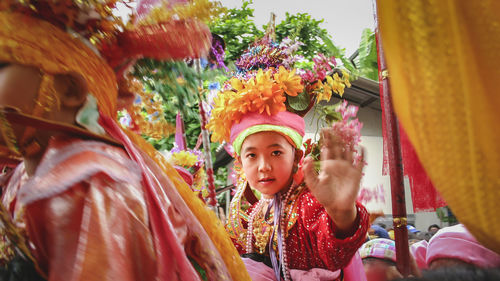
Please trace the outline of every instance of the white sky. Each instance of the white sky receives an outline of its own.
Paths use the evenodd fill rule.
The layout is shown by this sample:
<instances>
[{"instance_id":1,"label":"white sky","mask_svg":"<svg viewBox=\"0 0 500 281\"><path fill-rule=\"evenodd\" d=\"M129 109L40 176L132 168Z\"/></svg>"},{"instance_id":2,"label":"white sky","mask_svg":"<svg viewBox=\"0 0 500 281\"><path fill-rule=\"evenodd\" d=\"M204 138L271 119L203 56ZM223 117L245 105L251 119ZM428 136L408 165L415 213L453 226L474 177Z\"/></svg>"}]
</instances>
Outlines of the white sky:
<instances>
[{"instance_id":1,"label":"white sky","mask_svg":"<svg viewBox=\"0 0 500 281\"><path fill-rule=\"evenodd\" d=\"M306 13L310 14L312 18L319 20L324 19L322 27L327 29L334 42L338 47L346 49L345 55L348 57L359 48L362 29L367 28L374 29L373 0L309 0L305 1L289 0L253 0L253 4L249 6L254 9L254 20L257 26L260 28L269 22L271 12L276 13L276 25L285 19L286 11L291 14L300 13ZM219 0L224 6L230 8L241 7L242 0Z\"/></svg>"}]
</instances>

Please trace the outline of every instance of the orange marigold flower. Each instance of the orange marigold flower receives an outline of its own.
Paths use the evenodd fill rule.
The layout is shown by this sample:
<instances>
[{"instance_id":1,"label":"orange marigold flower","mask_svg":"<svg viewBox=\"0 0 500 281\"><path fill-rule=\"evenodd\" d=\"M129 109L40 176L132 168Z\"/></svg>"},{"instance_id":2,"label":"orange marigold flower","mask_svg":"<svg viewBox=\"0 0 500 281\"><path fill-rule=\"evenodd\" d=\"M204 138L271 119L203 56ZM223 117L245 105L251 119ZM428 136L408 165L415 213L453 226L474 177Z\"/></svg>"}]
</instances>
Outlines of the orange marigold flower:
<instances>
[{"instance_id":1,"label":"orange marigold flower","mask_svg":"<svg viewBox=\"0 0 500 281\"><path fill-rule=\"evenodd\" d=\"M282 92L276 84L273 91L271 88L271 95L266 95L261 93L259 97L255 99L253 103L259 113L265 112L269 115L274 115L281 111L285 111L286 109L285 103L286 99Z\"/></svg>"},{"instance_id":2,"label":"orange marigold flower","mask_svg":"<svg viewBox=\"0 0 500 281\"><path fill-rule=\"evenodd\" d=\"M280 66L279 69L278 73L274 74L274 80L278 83L280 87L284 92L290 96L296 96L301 92L302 92L304 87L301 83L301 77L295 74L296 68L291 71L286 70L283 66Z\"/></svg>"},{"instance_id":3,"label":"orange marigold flower","mask_svg":"<svg viewBox=\"0 0 500 281\"><path fill-rule=\"evenodd\" d=\"M255 77L250 79L247 84L247 88L251 88L252 90L257 92L267 97L269 97L273 95L273 86L274 82L271 78L271 71L269 70L265 72L262 71L262 69L260 69Z\"/></svg>"}]
</instances>

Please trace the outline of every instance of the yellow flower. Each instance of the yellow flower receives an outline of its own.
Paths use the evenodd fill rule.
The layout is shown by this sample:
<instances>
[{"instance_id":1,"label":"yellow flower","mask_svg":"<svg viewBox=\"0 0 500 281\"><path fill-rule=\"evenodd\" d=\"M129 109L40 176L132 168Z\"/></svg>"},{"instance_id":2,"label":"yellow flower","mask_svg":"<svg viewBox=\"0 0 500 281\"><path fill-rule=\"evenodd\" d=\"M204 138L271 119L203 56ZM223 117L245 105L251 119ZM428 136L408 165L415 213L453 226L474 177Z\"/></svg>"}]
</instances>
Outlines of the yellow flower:
<instances>
[{"instance_id":1,"label":"yellow flower","mask_svg":"<svg viewBox=\"0 0 500 281\"><path fill-rule=\"evenodd\" d=\"M256 110L253 104L253 101L258 98L258 93L254 90L250 89L247 91L242 93L241 92L239 97L234 99L230 105L230 110L234 110L233 117L237 118L239 114L244 114L248 112L251 112Z\"/></svg>"},{"instance_id":2,"label":"yellow flower","mask_svg":"<svg viewBox=\"0 0 500 281\"><path fill-rule=\"evenodd\" d=\"M265 72L260 69L255 77L245 82L245 90L247 91L242 94L242 100L235 100L234 105L240 108L240 112L244 113L249 112L258 112L260 113L265 112L269 115L273 115L286 109L285 103L286 99L280 86L273 81L271 77L271 69Z\"/></svg>"},{"instance_id":3,"label":"yellow flower","mask_svg":"<svg viewBox=\"0 0 500 281\"><path fill-rule=\"evenodd\" d=\"M270 89L271 95L267 96L262 93L261 92L260 96L253 101L253 104L259 113L263 113L264 111L269 115L274 115L281 111L285 111L286 109L285 103L286 99L282 92L276 84L274 90Z\"/></svg>"},{"instance_id":4,"label":"yellow flower","mask_svg":"<svg viewBox=\"0 0 500 281\"><path fill-rule=\"evenodd\" d=\"M212 141L221 143L229 139L231 119L233 119L235 109L232 105L237 96L236 97L237 93L230 91L226 91L224 92L220 92L214 100L214 108L212 109L211 118L207 125L207 129L213 132L211 137Z\"/></svg>"},{"instance_id":5,"label":"yellow flower","mask_svg":"<svg viewBox=\"0 0 500 281\"><path fill-rule=\"evenodd\" d=\"M294 96L303 91L304 87L299 76L295 74L295 71L288 71L282 66L275 75L272 75L273 68L264 72L262 69L258 70L254 77L244 80L239 80L233 77L229 82L233 90L220 92L214 100L214 107L211 112L211 117L206 128L212 132L212 141L217 142L229 141L231 125L239 123L243 115L249 112L265 113L269 115L273 115L286 110L286 94Z\"/></svg>"},{"instance_id":6,"label":"yellow flower","mask_svg":"<svg viewBox=\"0 0 500 281\"><path fill-rule=\"evenodd\" d=\"M283 66L280 66L279 69L278 73L274 74L274 80L278 83L280 87L284 92L290 96L296 96L301 92L303 91L303 86L301 83L301 77L295 74L296 69L294 69L290 72L286 70Z\"/></svg>"},{"instance_id":7,"label":"yellow flower","mask_svg":"<svg viewBox=\"0 0 500 281\"><path fill-rule=\"evenodd\" d=\"M185 85L186 81L183 77L178 77L176 80L179 85L181 86Z\"/></svg>"},{"instance_id":8,"label":"yellow flower","mask_svg":"<svg viewBox=\"0 0 500 281\"><path fill-rule=\"evenodd\" d=\"M344 92L345 86L344 81L343 79L339 77L337 73L336 72L333 76L333 82L331 86L332 90L338 94L342 97Z\"/></svg>"},{"instance_id":9,"label":"yellow flower","mask_svg":"<svg viewBox=\"0 0 500 281\"><path fill-rule=\"evenodd\" d=\"M350 77L348 72L344 70L341 70L343 75L343 80L344 84L348 87L351 87L350 80L349 82L349 77Z\"/></svg>"},{"instance_id":10,"label":"yellow flower","mask_svg":"<svg viewBox=\"0 0 500 281\"><path fill-rule=\"evenodd\" d=\"M232 88L236 90L237 91L242 91L244 88L244 86L242 82L238 79L234 77L230 79L230 81Z\"/></svg>"},{"instance_id":11,"label":"yellow flower","mask_svg":"<svg viewBox=\"0 0 500 281\"><path fill-rule=\"evenodd\" d=\"M255 78L250 79L249 82L248 86L249 86L259 93L267 97L269 97L273 95L272 90L273 92L273 81L271 78L271 74L270 70L264 72L260 68Z\"/></svg>"},{"instance_id":12,"label":"yellow flower","mask_svg":"<svg viewBox=\"0 0 500 281\"><path fill-rule=\"evenodd\" d=\"M176 152L172 154L172 158L175 165L186 167L190 167L197 163L197 156L189 152L185 151L179 151L181 152Z\"/></svg>"},{"instance_id":13,"label":"yellow flower","mask_svg":"<svg viewBox=\"0 0 500 281\"><path fill-rule=\"evenodd\" d=\"M329 80L328 78L327 80L327 84L322 84L324 83L320 80L317 81L316 86L314 90L317 94L316 101L316 103L318 103L323 100L329 101L331 99L332 93L332 87L328 84Z\"/></svg>"}]
</instances>

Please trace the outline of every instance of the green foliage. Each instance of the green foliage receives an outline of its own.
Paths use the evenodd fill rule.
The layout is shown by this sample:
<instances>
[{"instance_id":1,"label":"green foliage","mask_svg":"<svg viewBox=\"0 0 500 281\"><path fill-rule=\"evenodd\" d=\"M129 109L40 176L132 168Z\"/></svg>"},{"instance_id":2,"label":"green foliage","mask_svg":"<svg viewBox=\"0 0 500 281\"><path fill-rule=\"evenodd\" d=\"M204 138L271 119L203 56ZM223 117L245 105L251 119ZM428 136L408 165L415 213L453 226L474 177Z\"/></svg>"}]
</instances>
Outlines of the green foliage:
<instances>
[{"instance_id":1,"label":"green foliage","mask_svg":"<svg viewBox=\"0 0 500 281\"><path fill-rule=\"evenodd\" d=\"M133 75L141 80L147 91L151 91L160 94L163 99L166 112L173 112L174 116L179 109L185 116L192 116L198 113L191 110L192 106L197 104L197 91L199 76L195 70L187 65L184 61L159 61L151 59L141 59L135 66Z\"/></svg>"},{"instance_id":2,"label":"green foliage","mask_svg":"<svg viewBox=\"0 0 500 281\"><path fill-rule=\"evenodd\" d=\"M304 91L295 96L289 96L287 97L289 106L294 110L299 111L301 111L306 110L309 105L310 101L310 95L305 91Z\"/></svg>"},{"instance_id":3,"label":"green foliage","mask_svg":"<svg viewBox=\"0 0 500 281\"><path fill-rule=\"evenodd\" d=\"M313 19L308 13L299 13L291 16L287 11L285 20L284 20L277 25L275 29L277 42L279 42L288 37L289 38L296 41L302 42L305 45L299 46L298 54L301 54L307 60L312 61L312 59L316 54L321 53L327 56L334 56L342 61L345 68L352 72L354 68L350 61L345 56L345 50L340 48L333 43L332 39L327 30L321 27L320 24L324 21L323 19L319 20Z\"/></svg>"},{"instance_id":4,"label":"green foliage","mask_svg":"<svg viewBox=\"0 0 500 281\"><path fill-rule=\"evenodd\" d=\"M133 75L141 80L147 91L158 92L163 99L164 118L171 124L175 124L177 111L181 111L184 121L187 146L193 149L196 144L199 135L201 131L199 114L197 90L200 77L193 67L189 67L184 61L160 61L149 59L143 59L136 64ZM166 138L157 140L147 137L145 137L157 150L170 150L173 146L175 139L175 135L173 134Z\"/></svg>"},{"instance_id":5,"label":"green foliage","mask_svg":"<svg viewBox=\"0 0 500 281\"><path fill-rule=\"evenodd\" d=\"M227 168L228 167L220 167L215 171L215 184L216 190L220 188L222 188L228 185L227 181L228 179L229 172ZM221 193L216 196L219 206L225 206L226 204L226 192Z\"/></svg>"},{"instance_id":6,"label":"green foliage","mask_svg":"<svg viewBox=\"0 0 500 281\"><path fill-rule=\"evenodd\" d=\"M198 107L196 103L195 105L191 105L188 111L194 113L189 115L183 115L183 118L185 126L186 143L189 148L194 148L196 145L199 136L201 132L200 120L198 114ZM157 150L172 150L175 140L175 134L172 134L165 138L158 140L145 136L144 137L147 141L151 143ZM165 102L163 105L165 109L165 118L170 124L175 124L177 111L178 109L169 104ZM168 112L166 108L169 108Z\"/></svg>"},{"instance_id":7,"label":"green foliage","mask_svg":"<svg viewBox=\"0 0 500 281\"><path fill-rule=\"evenodd\" d=\"M257 28L253 20L253 13L254 9L249 8L250 1L243 1L242 7L240 8L229 9L220 17L209 24L209 27L212 32L219 35L224 39L226 46L226 61L236 61L247 47L257 39L263 36L263 32Z\"/></svg>"},{"instance_id":8,"label":"green foliage","mask_svg":"<svg viewBox=\"0 0 500 281\"><path fill-rule=\"evenodd\" d=\"M454 214L452 213L451 209L447 206L439 208L436 209L436 214L441 221L444 222L449 223L449 225L453 225L458 223L458 221Z\"/></svg>"},{"instance_id":9,"label":"green foliage","mask_svg":"<svg viewBox=\"0 0 500 281\"><path fill-rule=\"evenodd\" d=\"M319 107L317 107L316 112L319 116L319 119L329 126L330 126L335 122L341 121L342 119L342 114L336 110L341 105L342 101L339 101L338 103L331 105L327 105Z\"/></svg>"},{"instance_id":10,"label":"green foliage","mask_svg":"<svg viewBox=\"0 0 500 281\"><path fill-rule=\"evenodd\" d=\"M359 71L359 75L372 80L378 81L378 73L377 50L376 41L374 32L368 28L363 30L361 39L357 61Z\"/></svg>"},{"instance_id":11,"label":"green foliage","mask_svg":"<svg viewBox=\"0 0 500 281\"><path fill-rule=\"evenodd\" d=\"M328 37L328 33L326 29L320 27L320 24L325 20L316 20L306 13L301 13L290 15L287 11L286 15L286 19L277 25L275 29L277 42L281 42L284 38L288 38L302 42L305 44L299 47L298 53L302 55L307 59L311 60L318 53L328 54L329 52L323 42L322 37Z\"/></svg>"},{"instance_id":12,"label":"green foliage","mask_svg":"<svg viewBox=\"0 0 500 281\"><path fill-rule=\"evenodd\" d=\"M325 45L326 50L327 48L327 53L325 53L325 55L330 56L334 56L341 61L343 66L351 73L351 80L354 80L357 75L358 77L358 73L356 69L352 63L345 55L345 49L341 49L334 44L327 33L321 37Z\"/></svg>"}]
</instances>

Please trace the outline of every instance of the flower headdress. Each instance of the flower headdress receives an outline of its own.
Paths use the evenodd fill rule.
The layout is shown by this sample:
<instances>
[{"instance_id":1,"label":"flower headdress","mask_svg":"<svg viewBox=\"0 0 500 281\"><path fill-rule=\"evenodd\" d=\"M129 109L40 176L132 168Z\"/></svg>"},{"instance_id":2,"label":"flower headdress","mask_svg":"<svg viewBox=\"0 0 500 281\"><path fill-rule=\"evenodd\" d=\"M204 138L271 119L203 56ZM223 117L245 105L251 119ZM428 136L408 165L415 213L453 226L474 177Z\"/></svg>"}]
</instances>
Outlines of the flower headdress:
<instances>
[{"instance_id":1,"label":"flower headdress","mask_svg":"<svg viewBox=\"0 0 500 281\"><path fill-rule=\"evenodd\" d=\"M234 126L253 113L252 120L261 119L256 122L247 122L246 127L263 124L277 126L273 128L261 128L257 130L272 130L277 131L290 138L297 148L300 148L304 129L304 124L297 128L293 126L298 122L303 124L303 120L293 119L297 116L304 116L314 104L322 100L329 100L333 92L342 95L345 87L349 86L348 75L345 71L335 71L324 57L315 60L315 70L322 70L319 75L313 75L311 71L293 68L295 60L291 51L293 45L288 42L277 44L271 40L270 36L266 36L248 49L237 62L238 73L226 83L225 87L214 99L214 106L211 112L211 119L206 128L212 131L212 140L218 142L232 142L238 155L243 138L256 131L245 131L244 126ZM278 124L285 123L284 127ZM270 119L280 119L272 121Z\"/></svg>"}]
</instances>

